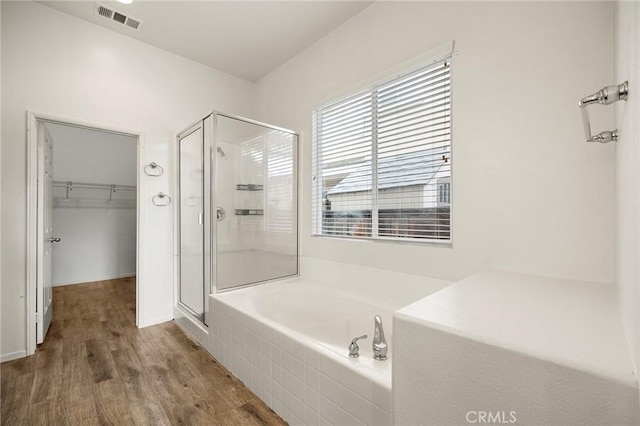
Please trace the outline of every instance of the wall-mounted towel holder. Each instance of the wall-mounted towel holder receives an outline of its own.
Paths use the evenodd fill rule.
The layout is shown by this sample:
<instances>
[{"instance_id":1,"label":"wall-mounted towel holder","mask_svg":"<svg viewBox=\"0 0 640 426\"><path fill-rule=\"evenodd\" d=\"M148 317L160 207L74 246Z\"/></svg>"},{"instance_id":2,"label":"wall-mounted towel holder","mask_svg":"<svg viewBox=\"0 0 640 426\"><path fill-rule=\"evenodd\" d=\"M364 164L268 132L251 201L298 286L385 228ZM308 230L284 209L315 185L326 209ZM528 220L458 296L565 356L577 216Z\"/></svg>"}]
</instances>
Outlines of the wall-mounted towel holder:
<instances>
[{"instance_id":1,"label":"wall-mounted towel holder","mask_svg":"<svg viewBox=\"0 0 640 426\"><path fill-rule=\"evenodd\" d=\"M162 167L158 164L154 162L152 162L145 166L144 171L146 175L153 177L157 177L162 175L164 171Z\"/></svg>"},{"instance_id":2,"label":"wall-mounted towel holder","mask_svg":"<svg viewBox=\"0 0 640 426\"><path fill-rule=\"evenodd\" d=\"M617 141L618 134L617 129L610 131L604 131L594 135L591 134L591 129L587 107L592 104L608 105L616 102L620 100L626 101L628 97L628 81L619 85L607 86L595 93L580 100L578 105L582 110L583 125L585 134L586 142L594 142L607 143L613 141Z\"/></svg>"}]
</instances>

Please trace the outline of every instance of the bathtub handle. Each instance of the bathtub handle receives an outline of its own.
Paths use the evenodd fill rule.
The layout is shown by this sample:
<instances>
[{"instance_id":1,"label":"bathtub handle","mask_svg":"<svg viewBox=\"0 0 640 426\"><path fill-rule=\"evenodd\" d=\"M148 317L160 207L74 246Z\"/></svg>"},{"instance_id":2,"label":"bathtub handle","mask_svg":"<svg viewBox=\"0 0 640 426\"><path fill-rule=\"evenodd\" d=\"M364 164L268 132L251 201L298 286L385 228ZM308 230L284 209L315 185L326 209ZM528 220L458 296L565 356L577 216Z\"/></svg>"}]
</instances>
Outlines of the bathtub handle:
<instances>
[{"instance_id":1,"label":"bathtub handle","mask_svg":"<svg viewBox=\"0 0 640 426\"><path fill-rule=\"evenodd\" d=\"M357 340L365 339L369 336L365 335L364 335L357 337L353 338L350 345L349 346L349 357L354 358L360 357L359 356L359 348L357 344Z\"/></svg>"}]
</instances>

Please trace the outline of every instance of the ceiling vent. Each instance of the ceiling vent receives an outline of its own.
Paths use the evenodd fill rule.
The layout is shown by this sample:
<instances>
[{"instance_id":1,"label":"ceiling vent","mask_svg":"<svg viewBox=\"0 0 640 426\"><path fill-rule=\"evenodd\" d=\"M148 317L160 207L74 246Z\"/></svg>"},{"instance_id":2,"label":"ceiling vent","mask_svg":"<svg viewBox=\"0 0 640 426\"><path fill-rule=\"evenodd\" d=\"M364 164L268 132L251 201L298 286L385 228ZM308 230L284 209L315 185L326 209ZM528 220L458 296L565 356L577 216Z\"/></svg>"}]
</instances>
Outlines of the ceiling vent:
<instances>
[{"instance_id":1,"label":"ceiling vent","mask_svg":"<svg viewBox=\"0 0 640 426\"><path fill-rule=\"evenodd\" d=\"M98 15L105 18L117 23L122 24L132 29L136 30L140 30L142 25L143 21L137 18L132 17L128 16L121 12L117 11L112 8L100 3L96 3L95 12Z\"/></svg>"}]
</instances>

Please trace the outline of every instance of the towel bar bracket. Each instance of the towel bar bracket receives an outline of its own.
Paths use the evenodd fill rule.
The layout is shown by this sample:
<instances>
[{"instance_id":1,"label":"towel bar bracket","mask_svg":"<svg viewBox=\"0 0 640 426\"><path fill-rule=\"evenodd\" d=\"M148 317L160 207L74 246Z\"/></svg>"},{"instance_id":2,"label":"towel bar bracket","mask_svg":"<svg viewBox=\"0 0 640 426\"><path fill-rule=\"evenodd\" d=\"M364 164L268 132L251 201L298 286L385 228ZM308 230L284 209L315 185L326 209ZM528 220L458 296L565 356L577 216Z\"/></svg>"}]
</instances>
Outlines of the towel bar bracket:
<instances>
[{"instance_id":1,"label":"towel bar bracket","mask_svg":"<svg viewBox=\"0 0 640 426\"><path fill-rule=\"evenodd\" d=\"M583 126L585 134L585 142L592 142L607 143L617 141L618 135L617 129L610 131L604 131L592 136L590 122L587 107L592 104L609 105L621 100L625 102L628 98L628 81L618 85L607 86L595 93L589 96L583 98L579 101L578 105L582 110Z\"/></svg>"}]
</instances>

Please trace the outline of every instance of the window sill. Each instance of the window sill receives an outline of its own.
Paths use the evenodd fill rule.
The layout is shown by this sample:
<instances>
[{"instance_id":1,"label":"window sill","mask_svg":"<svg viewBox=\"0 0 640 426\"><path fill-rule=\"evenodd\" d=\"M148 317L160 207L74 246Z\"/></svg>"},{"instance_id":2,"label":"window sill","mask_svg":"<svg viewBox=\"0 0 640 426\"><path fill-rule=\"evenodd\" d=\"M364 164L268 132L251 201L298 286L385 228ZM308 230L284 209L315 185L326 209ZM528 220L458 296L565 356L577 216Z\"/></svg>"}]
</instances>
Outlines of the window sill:
<instances>
[{"instance_id":1,"label":"window sill","mask_svg":"<svg viewBox=\"0 0 640 426\"><path fill-rule=\"evenodd\" d=\"M373 243L396 244L403 245L426 246L446 248L453 249L453 240L428 240L406 239L402 239L383 237L359 237L337 236L332 236L316 234L311 234L311 238L316 238L340 241L354 241L366 243Z\"/></svg>"}]
</instances>

